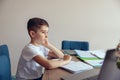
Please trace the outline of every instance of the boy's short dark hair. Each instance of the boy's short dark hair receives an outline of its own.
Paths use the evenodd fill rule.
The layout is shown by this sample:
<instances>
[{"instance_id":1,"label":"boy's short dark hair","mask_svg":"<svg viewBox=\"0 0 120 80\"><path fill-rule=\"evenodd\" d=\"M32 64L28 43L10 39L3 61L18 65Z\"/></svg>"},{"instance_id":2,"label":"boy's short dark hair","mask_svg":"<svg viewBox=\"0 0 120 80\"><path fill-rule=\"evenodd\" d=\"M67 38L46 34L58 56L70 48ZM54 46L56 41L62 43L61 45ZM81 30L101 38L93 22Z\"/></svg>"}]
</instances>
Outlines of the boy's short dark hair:
<instances>
[{"instance_id":1,"label":"boy's short dark hair","mask_svg":"<svg viewBox=\"0 0 120 80\"><path fill-rule=\"evenodd\" d=\"M27 24L27 28L29 33L31 30L37 32L38 28L39 30L41 26L45 25L49 27L49 25L47 21L43 19L39 18L33 18L29 19L29 20Z\"/></svg>"}]
</instances>

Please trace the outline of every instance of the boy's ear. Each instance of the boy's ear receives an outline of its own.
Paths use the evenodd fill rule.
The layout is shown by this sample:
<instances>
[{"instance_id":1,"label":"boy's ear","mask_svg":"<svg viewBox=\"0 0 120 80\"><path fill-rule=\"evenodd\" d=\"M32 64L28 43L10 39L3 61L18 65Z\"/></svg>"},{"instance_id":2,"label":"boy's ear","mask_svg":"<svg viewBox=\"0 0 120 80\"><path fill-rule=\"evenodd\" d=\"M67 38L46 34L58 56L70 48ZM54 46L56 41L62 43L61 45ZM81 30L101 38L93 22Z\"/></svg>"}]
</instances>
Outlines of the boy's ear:
<instances>
[{"instance_id":1,"label":"boy's ear","mask_svg":"<svg viewBox=\"0 0 120 80\"><path fill-rule=\"evenodd\" d=\"M31 37L34 37L35 33L35 32L31 30L29 33Z\"/></svg>"}]
</instances>

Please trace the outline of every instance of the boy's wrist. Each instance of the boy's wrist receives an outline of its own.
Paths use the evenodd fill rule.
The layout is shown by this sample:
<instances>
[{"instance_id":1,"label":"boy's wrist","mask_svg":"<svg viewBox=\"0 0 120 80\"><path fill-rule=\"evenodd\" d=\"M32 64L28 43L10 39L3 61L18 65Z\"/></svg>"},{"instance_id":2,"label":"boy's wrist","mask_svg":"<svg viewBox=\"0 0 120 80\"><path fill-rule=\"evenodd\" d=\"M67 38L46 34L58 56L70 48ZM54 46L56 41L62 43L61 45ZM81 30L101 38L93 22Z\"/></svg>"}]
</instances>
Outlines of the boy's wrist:
<instances>
[{"instance_id":1,"label":"boy's wrist","mask_svg":"<svg viewBox=\"0 0 120 80\"><path fill-rule=\"evenodd\" d=\"M47 48L53 51L57 48L50 43L47 45L46 46Z\"/></svg>"},{"instance_id":2,"label":"boy's wrist","mask_svg":"<svg viewBox=\"0 0 120 80\"><path fill-rule=\"evenodd\" d=\"M52 44L48 43L47 45L43 45L46 47L50 49L51 49Z\"/></svg>"}]
</instances>

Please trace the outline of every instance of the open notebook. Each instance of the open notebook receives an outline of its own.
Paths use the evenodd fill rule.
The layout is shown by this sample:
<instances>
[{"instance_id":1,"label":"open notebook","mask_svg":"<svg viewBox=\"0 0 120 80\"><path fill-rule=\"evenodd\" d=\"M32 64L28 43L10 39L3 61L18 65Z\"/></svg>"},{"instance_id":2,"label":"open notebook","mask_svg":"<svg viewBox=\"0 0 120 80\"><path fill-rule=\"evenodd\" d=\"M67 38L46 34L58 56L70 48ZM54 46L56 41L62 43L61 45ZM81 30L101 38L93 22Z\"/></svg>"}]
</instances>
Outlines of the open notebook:
<instances>
[{"instance_id":1,"label":"open notebook","mask_svg":"<svg viewBox=\"0 0 120 80\"><path fill-rule=\"evenodd\" d=\"M76 62L75 61L71 61L70 63L61 67L62 68L70 72L74 73L78 73L88 70L93 69L93 67L87 64L80 61Z\"/></svg>"},{"instance_id":2,"label":"open notebook","mask_svg":"<svg viewBox=\"0 0 120 80\"><path fill-rule=\"evenodd\" d=\"M79 50L75 50L76 54L82 58L95 58L104 59L105 58L105 54L107 54L105 52L107 51L105 50L99 50L87 51Z\"/></svg>"},{"instance_id":3,"label":"open notebook","mask_svg":"<svg viewBox=\"0 0 120 80\"><path fill-rule=\"evenodd\" d=\"M94 67L101 67L103 63L104 60L103 60L105 53L103 50L99 50L89 51L75 50L78 56L76 57L79 58L81 60L82 60L87 63L93 66ZM96 58L96 56L97 56L97 57Z\"/></svg>"}]
</instances>

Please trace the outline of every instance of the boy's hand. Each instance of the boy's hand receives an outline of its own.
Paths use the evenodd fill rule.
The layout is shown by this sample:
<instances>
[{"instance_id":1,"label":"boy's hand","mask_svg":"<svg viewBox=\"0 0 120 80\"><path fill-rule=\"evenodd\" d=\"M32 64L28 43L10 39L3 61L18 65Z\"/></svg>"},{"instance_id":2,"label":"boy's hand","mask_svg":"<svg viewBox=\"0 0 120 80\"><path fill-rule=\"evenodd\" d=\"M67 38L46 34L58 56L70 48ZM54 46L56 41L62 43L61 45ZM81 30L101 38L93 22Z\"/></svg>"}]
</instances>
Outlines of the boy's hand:
<instances>
[{"instance_id":1,"label":"boy's hand","mask_svg":"<svg viewBox=\"0 0 120 80\"><path fill-rule=\"evenodd\" d=\"M42 44L42 45L47 47L49 44L48 38L46 38Z\"/></svg>"},{"instance_id":2,"label":"boy's hand","mask_svg":"<svg viewBox=\"0 0 120 80\"><path fill-rule=\"evenodd\" d=\"M69 55L64 55L64 56L63 60L67 60L71 61L72 57Z\"/></svg>"}]
</instances>

